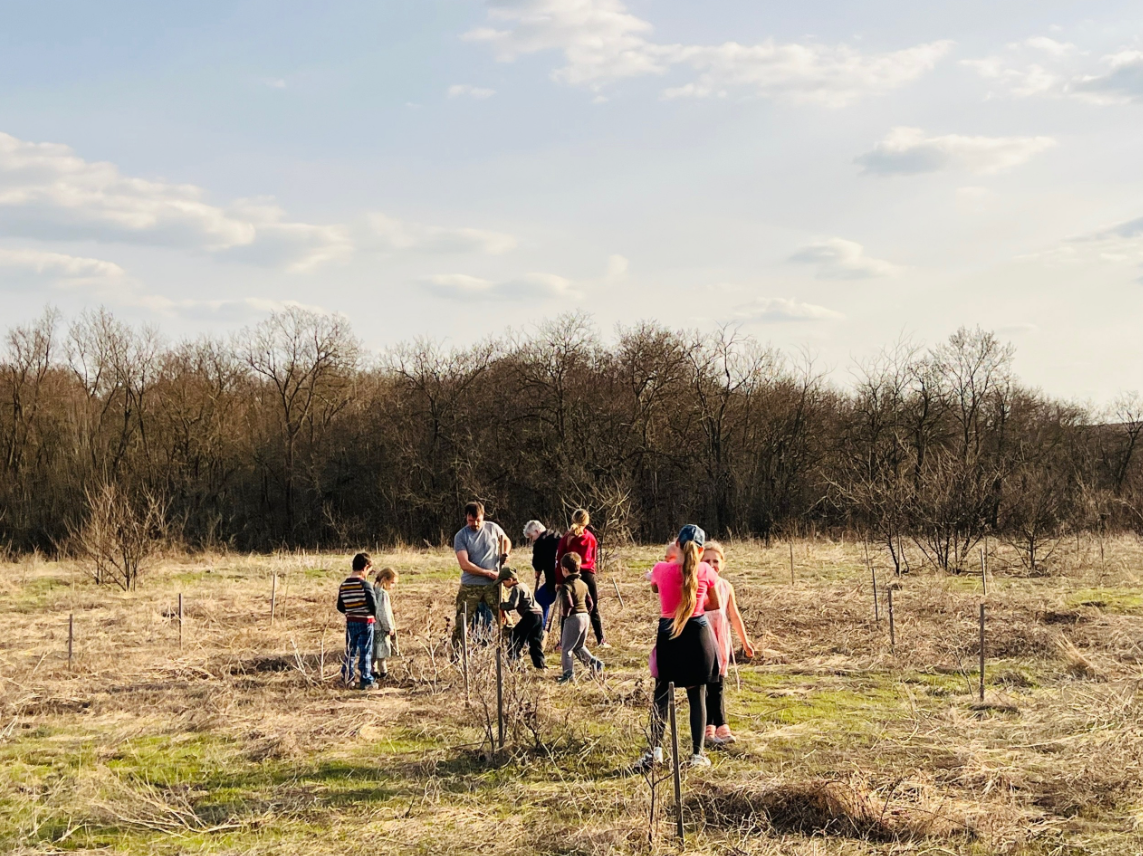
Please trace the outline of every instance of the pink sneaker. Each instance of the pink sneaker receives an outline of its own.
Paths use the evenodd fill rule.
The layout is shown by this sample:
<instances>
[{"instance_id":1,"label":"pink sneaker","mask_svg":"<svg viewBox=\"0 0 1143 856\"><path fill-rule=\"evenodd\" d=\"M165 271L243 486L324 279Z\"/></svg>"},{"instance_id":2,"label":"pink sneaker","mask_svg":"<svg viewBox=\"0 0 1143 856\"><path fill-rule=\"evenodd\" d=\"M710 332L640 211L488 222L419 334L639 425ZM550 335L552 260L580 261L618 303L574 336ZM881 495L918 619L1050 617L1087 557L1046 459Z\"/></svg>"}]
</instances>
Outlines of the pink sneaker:
<instances>
[{"instance_id":1,"label":"pink sneaker","mask_svg":"<svg viewBox=\"0 0 1143 856\"><path fill-rule=\"evenodd\" d=\"M708 725L706 728L704 740L706 744L715 745L720 745L723 741L719 739L716 733L716 728L712 725Z\"/></svg>"},{"instance_id":2,"label":"pink sneaker","mask_svg":"<svg viewBox=\"0 0 1143 856\"><path fill-rule=\"evenodd\" d=\"M735 743L736 739L729 729L729 726L724 724L718 727L715 732L715 739L717 743L730 744Z\"/></svg>"}]
</instances>

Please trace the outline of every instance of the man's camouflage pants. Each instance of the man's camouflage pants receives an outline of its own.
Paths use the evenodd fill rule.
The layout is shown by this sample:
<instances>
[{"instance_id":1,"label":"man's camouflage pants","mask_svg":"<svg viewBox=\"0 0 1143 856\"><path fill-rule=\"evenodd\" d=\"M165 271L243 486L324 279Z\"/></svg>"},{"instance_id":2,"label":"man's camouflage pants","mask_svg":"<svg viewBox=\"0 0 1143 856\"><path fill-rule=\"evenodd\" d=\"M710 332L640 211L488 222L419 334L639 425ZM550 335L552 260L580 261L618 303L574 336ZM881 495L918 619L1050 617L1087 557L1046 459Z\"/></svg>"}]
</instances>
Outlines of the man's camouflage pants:
<instances>
[{"instance_id":1,"label":"man's camouflage pants","mask_svg":"<svg viewBox=\"0 0 1143 856\"><path fill-rule=\"evenodd\" d=\"M452 641L454 648L461 646L461 630L466 614L468 619L468 633L470 641L477 641L485 644L494 638L494 633L498 625L501 586L497 582L493 581L486 585L460 585L456 600L456 615Z\"/></svg>"}]
</instances>

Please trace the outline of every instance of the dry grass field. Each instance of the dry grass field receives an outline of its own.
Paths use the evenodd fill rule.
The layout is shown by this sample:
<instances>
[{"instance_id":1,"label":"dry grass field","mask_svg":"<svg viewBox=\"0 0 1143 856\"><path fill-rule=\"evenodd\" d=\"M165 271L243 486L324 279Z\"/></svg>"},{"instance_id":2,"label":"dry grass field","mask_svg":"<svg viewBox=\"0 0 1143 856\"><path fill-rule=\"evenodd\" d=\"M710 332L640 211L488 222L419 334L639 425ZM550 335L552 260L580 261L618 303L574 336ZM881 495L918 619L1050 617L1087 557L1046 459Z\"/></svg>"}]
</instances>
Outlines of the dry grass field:
<instances>
[{"instance_id":1,"label":"dry grass field","mask_svg":"<svg viewBox=\"0 0 1143 856\"><path fill-rule=\"evenodd\" d=\"M557 688L556 671L507 670L508 747L492 754L495 690L491 654L474 650L468 706L461 672L446 656L457 574L450 553L408 550L374 557L402 572L394 599L403 652L388 686L369 694L343 688L337 678L343 624L333 605L348 555L205 555L167 558L133 594L95 588L72 565L31 560L0 566L0 844L9 853L89 852L179 854L623 854L675 852L670 780L657 785L654 823L649 780L625 771L643 748L651 682L645 666L657 608L642 578L661 549L632 547L612 556L600 580L610 641L605 678ZM874 621L871 584L860 543L795 542L793 583L788 544L736 543L728 548L729 570L760 653L730 678L729 709L738 744L711 751L713 768L684 773L686 852L744 854L1143 854L1143 545L1127 537L1100 547L1088 538L1061 547L1051 578L1021 575L1013 556L991 544L985 705L978 704L977 641L980 575L949 576L925 568L891 581L884 558L874 555L882 584L894 583L896 651L885 619ZM67 657L68 614L75 614L74 661ZM271 575L278 574L276 616L270 625ZM177 618L178 593L184 595L183 643Z\"/></svg>"}]
</instances>

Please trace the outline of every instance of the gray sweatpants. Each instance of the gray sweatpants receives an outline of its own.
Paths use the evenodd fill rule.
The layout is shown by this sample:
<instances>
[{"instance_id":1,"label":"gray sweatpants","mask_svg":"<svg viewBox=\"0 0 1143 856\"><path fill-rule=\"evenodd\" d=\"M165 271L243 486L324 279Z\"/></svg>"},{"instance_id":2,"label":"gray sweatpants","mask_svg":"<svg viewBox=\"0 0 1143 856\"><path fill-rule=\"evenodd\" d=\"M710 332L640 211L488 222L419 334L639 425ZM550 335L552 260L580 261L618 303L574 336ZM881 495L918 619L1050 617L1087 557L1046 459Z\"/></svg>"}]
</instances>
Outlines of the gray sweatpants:
<instances>
[{"instance_id":1,"label":"gray sweatpants","mask_svg":"<svg viewBox=\"0 0 1143 856\"><path fill-rule=\"evenodd\" d=\"M587 635L590 628L590 615L586 613L568 615L564 620L561 637L561 657L563 674L572 674L574 670L574 663L573 656L581 661L585 667L592 668L594 664L601 662L589 653L586 648Z\"/></svg>"}]
</instances>

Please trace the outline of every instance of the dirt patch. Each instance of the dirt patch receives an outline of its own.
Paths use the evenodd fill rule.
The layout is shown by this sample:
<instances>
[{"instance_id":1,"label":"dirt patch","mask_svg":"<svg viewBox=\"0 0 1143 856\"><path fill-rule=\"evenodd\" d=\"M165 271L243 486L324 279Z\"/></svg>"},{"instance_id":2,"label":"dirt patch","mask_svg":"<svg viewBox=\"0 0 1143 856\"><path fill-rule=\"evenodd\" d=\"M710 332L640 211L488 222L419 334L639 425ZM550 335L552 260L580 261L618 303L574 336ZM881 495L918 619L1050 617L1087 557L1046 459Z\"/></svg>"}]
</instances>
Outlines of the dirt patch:
<instances>
[{"instance_id":1,"label":"dirt patch","mask_svg":"<svg viewBox=\"0 0 1143 856\"><path fill-rule=\"evenodd\" d=\"M1041 623L1051 625L1075 625L1087 621L1087 617L1077 610L1047 610L1037 613L1036 618Z\"/></svg>"}]
</instances>

